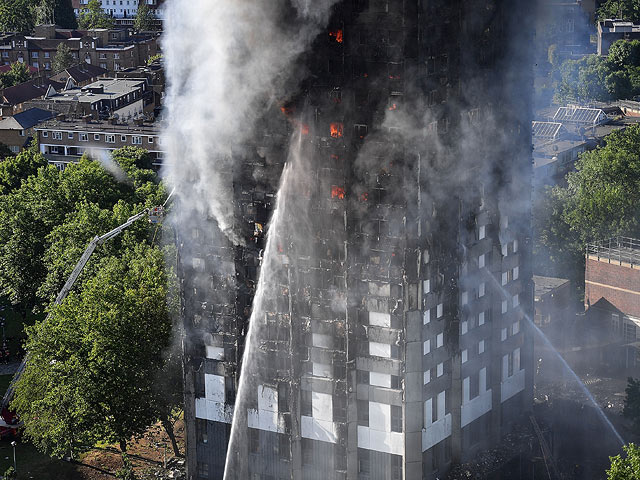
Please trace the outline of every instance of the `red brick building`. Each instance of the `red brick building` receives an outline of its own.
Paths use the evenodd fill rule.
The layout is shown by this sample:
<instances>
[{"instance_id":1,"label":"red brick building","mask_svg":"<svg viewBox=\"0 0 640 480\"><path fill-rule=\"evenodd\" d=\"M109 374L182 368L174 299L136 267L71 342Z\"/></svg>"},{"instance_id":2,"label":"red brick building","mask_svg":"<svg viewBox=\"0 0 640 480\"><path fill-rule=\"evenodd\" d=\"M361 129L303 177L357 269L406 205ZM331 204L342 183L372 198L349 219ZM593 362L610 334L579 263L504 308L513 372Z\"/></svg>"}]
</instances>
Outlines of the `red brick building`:
<instances>
[{"instance_id":1,"label":"red brick building","mask_svg":"<svg viewBox=\"0 0 640 480\"><path fill-rule=\"evenodd\" d=\"M586 256L585 283L585 306L588 314L592 319L597 320L609 331L612 340L607 353L623 366L630 367L640 364L640 240L624 237L616 237L609 240L588 246Z\"/></svg>"}]
</instances>

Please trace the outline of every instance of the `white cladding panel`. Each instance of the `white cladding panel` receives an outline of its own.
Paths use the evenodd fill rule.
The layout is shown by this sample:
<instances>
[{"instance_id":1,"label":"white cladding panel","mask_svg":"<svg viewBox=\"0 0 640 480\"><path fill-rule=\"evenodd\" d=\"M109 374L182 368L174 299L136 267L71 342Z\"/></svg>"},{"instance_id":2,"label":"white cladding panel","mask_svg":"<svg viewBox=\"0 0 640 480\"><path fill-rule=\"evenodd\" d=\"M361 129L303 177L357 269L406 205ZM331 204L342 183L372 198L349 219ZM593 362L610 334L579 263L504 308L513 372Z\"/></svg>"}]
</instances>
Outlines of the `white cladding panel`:
<instances>
[{"instance_id":1,"label":"white cladding panel","mask_svg":"<svg viewBox=\"0 0 640 480\"><path fill-rule=\"evenodd\" d=\"M208 400L224 403L225 399L225 378L222 376L207 374L205 374L205 398Z\"/></svg>"},{"instance_id":2,"label":"white cladding panel","mask_svg":"<svg viewBox=\"0 0 640 480\"><path fill-rule=\"evenodd\" d=\"M505 401L512 397L521 391L523 391L525 387L525 370L521 370L514 373L514 375L508 378L501 383L501 402Z\"/></svg>"}]
</instances>

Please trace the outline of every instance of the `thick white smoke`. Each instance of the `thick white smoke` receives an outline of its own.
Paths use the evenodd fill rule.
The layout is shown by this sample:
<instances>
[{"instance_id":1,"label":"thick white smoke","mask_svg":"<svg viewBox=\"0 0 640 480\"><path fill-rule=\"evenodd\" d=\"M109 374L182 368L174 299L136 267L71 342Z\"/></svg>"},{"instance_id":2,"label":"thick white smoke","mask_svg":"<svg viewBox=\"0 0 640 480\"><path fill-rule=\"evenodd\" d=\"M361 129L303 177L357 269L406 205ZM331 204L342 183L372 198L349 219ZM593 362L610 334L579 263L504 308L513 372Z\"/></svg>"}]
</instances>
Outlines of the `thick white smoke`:
<instances>
[{"instance_id":1,"label":"thick white smoke","mask_svg":"<svg viewBox=\"0 0 640 480\"><path fill-rule=\"evenodd\" d=\"M232 183L231 179L232 151L237 152L254 132L254 124L264 111L264 107L278 98L285 80L290 81L292 63L306 50L328 18L330 9L336 0L222 0L170 0L166 3L165 30L163 45L168 87L165 112L164 149L166 153L164 175L174 186L183 206L199 214L215 218L220 228L233 243L242 243L233 230ZM298 14L292 25L282 25L282 12L286 7Z\"/></svg>"}]
</instances>

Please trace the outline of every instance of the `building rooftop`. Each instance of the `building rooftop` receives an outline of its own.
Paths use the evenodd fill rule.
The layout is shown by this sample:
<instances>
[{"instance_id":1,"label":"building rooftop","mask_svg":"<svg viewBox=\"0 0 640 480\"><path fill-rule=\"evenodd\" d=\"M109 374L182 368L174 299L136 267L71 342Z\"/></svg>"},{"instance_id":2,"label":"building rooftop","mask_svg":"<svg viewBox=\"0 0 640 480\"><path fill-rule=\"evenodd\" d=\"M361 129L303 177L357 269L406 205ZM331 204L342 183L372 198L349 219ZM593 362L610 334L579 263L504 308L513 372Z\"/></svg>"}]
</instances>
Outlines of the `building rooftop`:
<instances>
[{"instance_id":1,"label":"building rooftop","mask_svg":"<svg viewBox=\"0 0 640 480\"><path fill-rule=\"evenodd\" d=\"M31 108L11 117L6 118L0 122L0 130L23 130L28 129L43 121L53 117L55 113L39 108Z\"/></svg>"},{"instance_id":2,"label":"building rooftop","mask_svg":"<svg viewBox=\"0 0 640 480\"><path fill-rule=\"evenodd\" d=\"M598 22L598 26L599 30L603 33L619 33L640 32L640 25L637 25L632 22L615 19L606 19Z\"/></svg>"},{"instance_id":3,"label":"building rooftop","mask_svg":"<svg viewBox=\"0 0 640 480\"><path fill-rule=\"evenodd\" d=\"M605 123L609 120L604 111L600 109L573 106L559 107L553 118L554 122L564 123L562 122L576 123L585 126L594 126Z\"/></svg>"},{"instance_id":4,"label":"building rooftop","mask_svg":"<svg viewBox=\"0 0 640 480\"><path fill-rule=\"evenodd\" d=\"M539 298L556 289L570 283L569 279L565 279L553 277L540 276L534 275L533 279L535 287L535 299L538 300Z\"/></svg>"},{"instance_id":5,"label":"building rooftop","mask_svg":"<svg viewBox=\"0 0 640 480\"><path fill-rule=\"evenodd\" d=\"M140 85L145 83L146 79L103 79L83 87L78 87L65 90L48 92L45 99L59 101L76 101L84 103L95 103L105 99L109 100L116 97L120 97L136 90Z\"/></svg>"},{"instance_id":6,"label":"building rooftop","mask_svg":"<svg viewBox=\"0 0 640 480\"><path fill-rule=\"evenodd\" d=\"M603 241L587 245L587 256L589 259L612 263L633 268L640 266L640 239L619 236Z\"/></svg>"},{"instance_id":7,"label":"building rooftop","mask_svg":"<svg viewBox=\"0 0 640 480\"><path fill-rule=\"evenodd\" d=\"M2 91L2 95L7 103L11 105L17 105L29 100L42 97L46 94L49 85L56 89L60 89L64 88L64 84L50 80L43 81L43 79L34 79L15 86L6 88Z\"/></svg>"},{"instance_id":8,"label":"building rooftop","mask_svg":"<svg viewBox=\"0 0 640 480\"><path fill-rule=\"evenodd\" d=\"M138 133L141 135L157 135L161 132L158 125L154 123L147 123L137 124L134 122L113 124L107 121L93 121L84 122L77 120L52 120L39 124L36 130L55 130L68 131L91 132L100 132L130 134Z\"/></svg>"},{"instance_id":9,"label":"building rooftop","mask_svg":"<svg viewBox=\"0 0 640 480\"><path fill-rule=\"evenodd\" d=\"M107 74L108 70L93 64L89 64L85 62L82 62L77 65L72 66L59 73L54 76L57 79L61 79L62 77L71 78L77 83L81 83Z\"/></svg>"},{"instance_id":10,"label":"building rooftop","mask_svg":"<svg viewBox=\"0 0 640 480\"><path fill-rule=\"evenodd\" d=\"M534 137L542 138L555 139L562 133L563 127L562 123L554 122L547 122L534 121L532 124L532 132Z\"/></svg>"}]
</instances>

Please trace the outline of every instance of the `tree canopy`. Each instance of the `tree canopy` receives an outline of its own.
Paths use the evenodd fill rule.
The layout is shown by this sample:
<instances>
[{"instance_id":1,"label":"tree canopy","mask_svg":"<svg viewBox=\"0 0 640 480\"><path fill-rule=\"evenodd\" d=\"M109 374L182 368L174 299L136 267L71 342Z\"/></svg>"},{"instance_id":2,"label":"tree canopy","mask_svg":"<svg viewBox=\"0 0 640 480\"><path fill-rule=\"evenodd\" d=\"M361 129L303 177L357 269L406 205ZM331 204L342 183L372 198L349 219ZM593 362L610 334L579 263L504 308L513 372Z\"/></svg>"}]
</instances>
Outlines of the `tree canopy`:
<instances>
[{"instance_id":1,"label":"tree canopy","mask_svg":"<svg viewBox=\"0 0 640 480\"><path fill-rule=\"evenodd\" d=\"M78 241L77 249L83 249L96 234L103 233L98 229L105 225L104 220L108 216L113 223L143 208L162 203L164 189L152 171L138 168L136 162L143 164L148 155L146 151L131 147L126 150L114 152L115 162L122 161L129 176L125 182L120 182L104 169L99 162L84 158L77 164L71 164L62 173L52 166L40 166L35 175L27 176L37 164L45 162L40 155L23 153L14 171L7 172L6 187L0 169L0 188L4 188L8 193L0 197L0 290L25 314L51 298L62 286L65 276L73 266L61 269L59 256L47 253L50 248L55 250L63 223L78 221L78 216L85 214L87 219L95 219L98 224L77 230L70 236ZM90 214L93 207L110 212L101 212L98 216ZM78 238L79 232L85 232L85 238ZM129 152L134 157L129 160L125 152ZM68 246L73 249L74 245L71 241Z\"/></svg>"},{"instance_id":2,"label":"tree canopy","mask_svg":"<svg viewBox=\"0 0 640 480\"><path fill-rule=\"evenodd\" d=\"M73 29L78 27L78 25L76 17L71 0L54 0L54 14L55 24L63 28Z\"/></svg>"},{"instance_id":3,"label":"tree canopy","mask_svg":"<svg viewBox=\"0 0 640 480\"><path fill-rule=\"evenodd\" d=\"M32 0L0 0L0 31L7 32L13 32L30 33L34 27L35 19Z\"/></svg>"},{"instance_id":4,"label":"tree canopy","mask_svg":"<svg viewBox=\"0 0 640 480\"><path fill-rule=\"evenodd\" d=\"M74 288L61 305L52 305L46 319L27 329L27 349L30 353L27 369L17 384L13 406L25 423L25 434L39 449L55 456L74 454L92 446L97 441L118 442L124 453L131 437L142 433L159 419L171 438L175 410L181 399L157 386L180 383L175 358L165 354L170 344L171 320L177 298L173 266L165 267L165 258L175 256L163 242L162 227L140 220L112 239L96 248ZM155 173L147 168L152 164L147 151L133 147L113 151L111 170L121 172L114 176L99 162L85 158L61 171L47 164L39 153L28 149L0 168L0 286L5 294L25 311L51 301L63 285L91 239L120 225L144 208L162 204L167 196Z\"/></svg>"},{"instance_id":5,"label":"tree canopy","mask_svg":"<svg viewBox=\"0 0 640 480\"><path fill-rule=\"evenodd\" d=\"M85 29L108 28L112 28L114 24L113 20L107 13L103 11L100 2L97 0L90 0L86 7L80 13L78 17L78 23L79 27Z\"/></svg>"},{"instance_id":6,"label":"tree canopy","mask_svg":"<svg viewBox=\"0 0 640 480\"><path fill-rule=\"evenodd\" d=\"M169 345L172 324L167 303L168 281L162 249L145 244L139 244L116 255L102 258L94 275L84 281L80 291L69 295L61 305L53 308L48 319L29 328L27 347L30 357L26 370L18 382L13 406L25 423L25 435L42 450L56 456L79 452L99 440L119 443L124 453L131 436L142 434L148 426L158 419L158 412L154 405L154 380L164 365L162 353Z\"/></svg>"},{"instance_id":7,"label":"tree canopy","mask_svg":"<svg viewBox=\"0 0 640 480\"><path fill-rule=\"evenodd\" d=\"M614 457L610 457L611 465L607 472L607 480L637 480L640 476L640 448L634 444L631 443L622 447L626 455L624 458L620 455Z\"/></svg>"},{"instance_id":8,"label":"tree canopy","mask_svg":"<svg viewBox=\"0 0 640 480\"><path fill-rule=\"evenodd\" d=\"M602 3L597 12L598 19L602 20L607 19L620 19L632 21L637 24L640 20L640 2L637 0L607 0Z\"/></svg>"},{"instance_id":9,"label":"tree canopy","mask_svg":"<svg viewBox=\"0 0 640 480\"><path fill-rule=\"evenodd\" d=\"M146 2L142 1L138 8L134 23L134 27L136 31L149 31L154 29L154 15L152 11L149 7Z\"/></svg>"},{"instance_id":10,"label":"tree canopy","mask_svg":"<svg viewBox=\"0 0 640 480\"><path fill-rule=\"evenodd\" d=\"M567 60L559 66L557 71L558 83L555 98L556 102L561 103L603 101L632 98L640 94L640 40L619 40L610 47L609 54L605 57L594 55L586 56L578 60Z\"/></svg>"},{"instance_id":11,"label":"tree canopy","mask_svg":"<svg viewBox=\"0 0 640 480\"><path fill-rule=\"evenodd\" d=\"M626 395L624 404L623 415L633 421L636 432L640 432L640 380L634 379L630 377L625 391Z\"/></svg>"},{"instance_id":12,"label":"tree canopy","mask_svg":"<svg viewBox=\"0 0 640 480\"><path fill-rule=\"evenodd\" d=\"M28 68L24 63L17 62L12 64L9 71L0 74L0 88L6 88L14 86L26 82L30 78L30 74Z\"/></svg>"},{"instance_id":13,"label":"tree canopy","mask_svg":"<svg viewBox=\"0 0 640 480\"><path fill-rule=\"evenodd\" d=\"M584 249L587 243L620 235L636 237L640 236L640 149L640 125L631 125L627 129L614 132L606 137L606 145L582 154L576 165L576 171L568 174L566 187L557 186L550 190L540 205L536 205L534 219L542 247L546 249L551 262L567 265L583 265Z\"/></svg>"},{"instance_id":14,"label":"tree canopy","mask_svg":"<svg viewBox=\"0 0 640 480\"><path fill-rule=\"evenodd\" d=\"M53 61L52 69L54 73L58 73L63 71L73 65L75 61L72 54L70 49L65 42L61 42L58 46Z\"/></svg>"}]
</instances>

